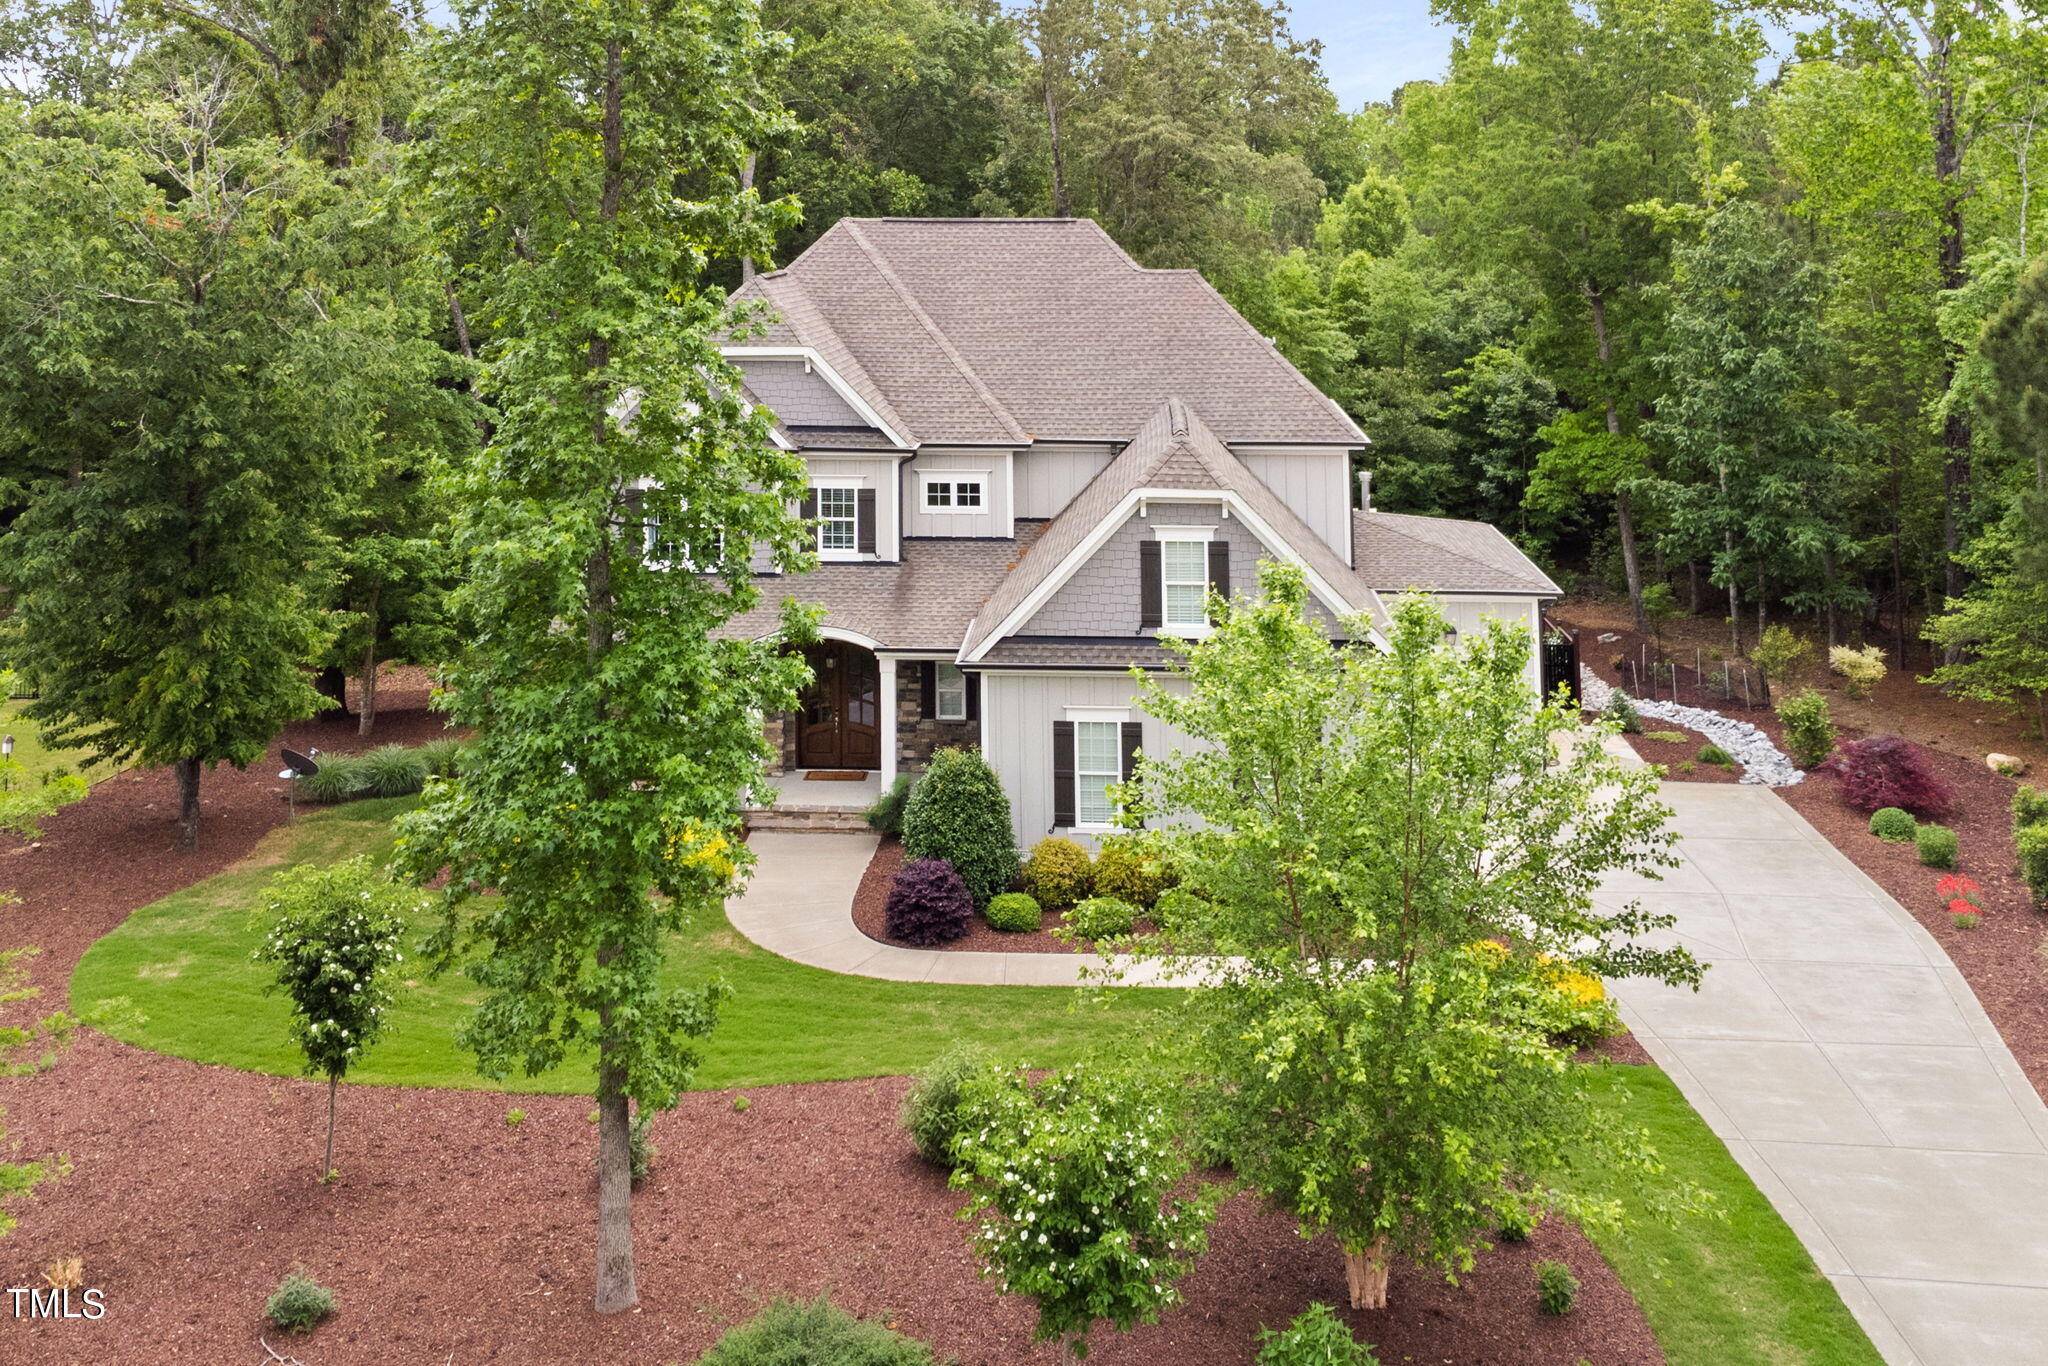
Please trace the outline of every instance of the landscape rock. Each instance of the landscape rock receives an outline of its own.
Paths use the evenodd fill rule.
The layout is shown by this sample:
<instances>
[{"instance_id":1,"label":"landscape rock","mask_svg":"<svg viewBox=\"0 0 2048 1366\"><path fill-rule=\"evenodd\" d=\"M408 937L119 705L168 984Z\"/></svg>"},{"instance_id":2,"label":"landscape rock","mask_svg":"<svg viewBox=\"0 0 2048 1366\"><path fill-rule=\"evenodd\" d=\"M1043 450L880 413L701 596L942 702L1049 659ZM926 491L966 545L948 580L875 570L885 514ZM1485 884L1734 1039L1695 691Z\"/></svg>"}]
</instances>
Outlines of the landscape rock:
<instances>
[{"instance_id":1,"label":"landscape rock","mask_svg":"<svg viewBox=\"0 0 2048 1366\"><path fill-rule=\"evenodd\" d=\"M2026 770L2028 766L2023 758L2008 754L1993 752L1986 755L1986 765L1992 772L2011 777L2021 776Z\"/></svg>"},{"instance_id":2,"label":"landscape rock","mask_svg":"<svg viewBox=\"0 0 2048 1366\"><path fill-rule=\"evenodd\" d=\"M1806 775L1757 726L1705 709L1629 695L1640 718L1665 720L1698 732L1726 751L1744 771L1740 783L1784 788L1800 783ZM1586 710L1596 712L1604 710L1614 690L1582 664L1580 697Z\"/></svg>"}]
</instances>

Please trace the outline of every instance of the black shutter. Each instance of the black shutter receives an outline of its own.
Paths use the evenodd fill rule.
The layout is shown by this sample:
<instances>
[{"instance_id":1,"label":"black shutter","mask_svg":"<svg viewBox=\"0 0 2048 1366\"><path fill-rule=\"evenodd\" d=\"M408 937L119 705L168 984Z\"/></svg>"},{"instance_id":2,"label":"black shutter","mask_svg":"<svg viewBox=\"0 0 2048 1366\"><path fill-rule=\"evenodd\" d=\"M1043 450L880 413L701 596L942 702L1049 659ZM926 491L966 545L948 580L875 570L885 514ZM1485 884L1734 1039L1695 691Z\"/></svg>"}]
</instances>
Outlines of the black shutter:
<instances>
[{"instance_id":1,"label":"black shutter","mask_svg":"<svg viewBox=\"0 0 2048 1366\"><path fill-rule=\"evenodd\" d=\"M966 700L966 719L970 721L978 721L980 717L981 676L977 674L969 674L964 677Z\"/></svg>"},{"instance_id":2,"label":"black shutter","mask_svg":"<svg viewBox=\"0 0 2048 1366\"><path fill-rule=\"evenodd\" d=\"M816 520L818 513L818 500L816 488L808 488L800 500L799 509L799 517L808 522ZM818 549L820 534L817 528L812 527L813 549Z\"/></svg>"},{"instance_id":3,"label":"black shutter","mask_svg":"<svg viewBox=\"0 0 2048 1366\"><path fill-rule=\"evenodd\" d=\"M1161 564L1161 543L1155 540L1140 541L1140 577L1139 595L1141 627L1160 627L1163 623L1163 584Z\"/></svg>"},{"instance_id":4,"label":"black shutter","mask_svg":"<svg viewBox=\"0 0 2048 1366\"><path fill-rule=\"evenodd\" d=\"M1121 744L1122 752L1120 772L1120 781L1129 782L1135 775L1135 767L1138 751L1142 743L1142 723L1133 721L1121 722Z\"/></svg>"},{"instance_id":5,"label":"black shutter","mask_svg":"<svg viewBox=\"0 0 2048 1366\"><path fill-rule=\"evenodd\" d=\"M1073 722L1064 720L1053 721L1053 823L1054 828L1067 828L1076 825L1075 744Z\"/></svg>"},{"instance_id":6,"label":"black shutter","mask_svg":"<svg viewBox=\"0 0 2048 1366\"><path fill-rule=\"evenodd\" d=\"M936 715L936 675L937 665L935 661L922 661L919 665L920 716L925 719L933 719Z\"/></svg>"},{"instance_id":7,"label":"black shutter","mask_svg":"<svg viewBox=\"0 0 2048 1366\"><path fill-rule=\"evenodd\" d=\"M1230 547L1228 541L1212 540L1208 546L1208 577L1210 591L1227 599L1231 593L1229 555Z\"/></svg>"},{"instance_id":8,"label":"black shutter","mask_svg":"<svg viewBox=\"0 0 2048 1366\"><path fill-rule=\"evenodd\" d=\"M874 489L864 488L857 491L856 504L857 523L856 527L857 553L871 554L876 551L876 497Z\"/></svg>"}]
</instances>

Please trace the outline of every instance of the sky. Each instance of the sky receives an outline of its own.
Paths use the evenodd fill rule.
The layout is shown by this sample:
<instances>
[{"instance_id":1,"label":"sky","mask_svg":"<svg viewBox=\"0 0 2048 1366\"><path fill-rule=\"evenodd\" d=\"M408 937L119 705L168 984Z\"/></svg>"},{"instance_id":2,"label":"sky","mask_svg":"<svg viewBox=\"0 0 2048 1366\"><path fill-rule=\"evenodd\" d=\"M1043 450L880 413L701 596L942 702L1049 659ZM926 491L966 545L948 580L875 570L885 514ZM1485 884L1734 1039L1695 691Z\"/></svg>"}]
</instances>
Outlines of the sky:
<instances>
[{"instance_id":1,"label":"sky","mask_svg":"<svg viewBox=\"0 0 2048 1366\"><path fill-rule=\"evenodd\" d=\"M1398 86L1410 80L1439 78L1444 72L1450 48L1451 30L1432 21L1427 0L1290 0L1291 30L1298 38L1319 40L1323 45L1323 68L1342 109L1355 110L1364 102L1386 100Z\"/></svg>"}]
</instances>

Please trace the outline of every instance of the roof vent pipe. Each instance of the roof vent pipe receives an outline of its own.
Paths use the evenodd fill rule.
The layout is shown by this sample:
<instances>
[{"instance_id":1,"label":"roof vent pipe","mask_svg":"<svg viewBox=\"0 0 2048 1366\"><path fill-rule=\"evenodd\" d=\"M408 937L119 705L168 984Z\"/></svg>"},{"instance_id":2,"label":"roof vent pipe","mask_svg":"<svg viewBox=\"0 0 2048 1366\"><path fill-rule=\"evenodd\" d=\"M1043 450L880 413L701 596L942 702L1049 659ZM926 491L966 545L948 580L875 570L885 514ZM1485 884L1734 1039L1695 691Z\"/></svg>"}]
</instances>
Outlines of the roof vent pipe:
<instances>
[{"instance_id":1,"label":"roof vent pipe","mask_svg":"<svg viewBox=\"0 0 2048 1366\"><path fill-rule=\"evenodd\" d=\"M1368 470L1359 470L1357 477L1360 510L1370 511L1372 506L1371 499L1371 492L1372 472Z\"/></svg>"}]
</instances>

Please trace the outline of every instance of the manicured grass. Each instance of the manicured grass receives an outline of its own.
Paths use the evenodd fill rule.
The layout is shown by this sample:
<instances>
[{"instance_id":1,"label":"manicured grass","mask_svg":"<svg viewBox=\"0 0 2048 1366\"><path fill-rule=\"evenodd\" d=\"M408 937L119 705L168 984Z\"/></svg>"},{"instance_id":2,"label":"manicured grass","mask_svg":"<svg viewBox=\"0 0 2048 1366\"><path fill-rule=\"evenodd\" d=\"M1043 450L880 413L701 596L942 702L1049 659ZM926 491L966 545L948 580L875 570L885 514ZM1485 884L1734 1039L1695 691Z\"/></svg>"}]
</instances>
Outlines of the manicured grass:
<instances>
[{"instance_id":1,"label":"manicured grass","mask_svg":"<svg viewBox=\"0 0 2048 1366\"><path fill-rule=\"evenodd\" d=\"M1674 1174L1714 1193L1727 1217L1683 1219L1673 1226L1649 1217L1634 1217L1617 1233L1592 1232L1595 1242L1637 1298L1672 1366L1883 1366L1881 1357L1798 1239L1665 1074L1653 1067L1601 1066L1596 1074L1626 1121L1648 1129L1659 1154Z\"/></svg>"},{"instance_id":2,"label":"manicured grass","mask_svg":"<svg viewBox=\"0 0 2048 1366\"><path fill-rule=\"evenodd\" d=\"M956 1038L981 1042L1001 1056L1035 1066L1059 1066L1115 1035L1150 1027L1160 997L1128 992L1107 1003L1062 988L941 986L890 982L823 972L766 953L736 933L722 915L678 938L671 959L679 983L721 974L735 989L716 1032L704 1045L696 1084L704 1089L906 1073L926 1064ZM266 883L283 866L390 852L390 819L415 799L399 798L332 807L273 833L239 866L144 908L87 952L72 981L72 1000L84 1004L124 995L144 1018L111 1031L130 1043L195 1060L278 1074L296 1074L298 1059L287 1038L287 1009L249 955L259 935L253 917ZM581 1094L594 1086L587 1058L531 1080L515 1073L500 1086L479 1077L453 1035L480 993L455 971L434 980L407 957L407 982L387 1033L351 1074L352 1081Z\"/></svg>"},{"instance_id":3,"label":"manicured grass","mask_svg":"<svg viewBox=\"0 0 2048 1366\"><path fill-rule=\"evenodd\" d=\"M30 781L38 781L53 768L62 767L90 782L97 782L120 771L120 766L109 762L88 762L84 751L48 748L41 741L36 723L21 717L22 709L29 704L24 701L0 701L0 731L15 736L13 759L24 767Z\"/></svg>"}]
</instances>

